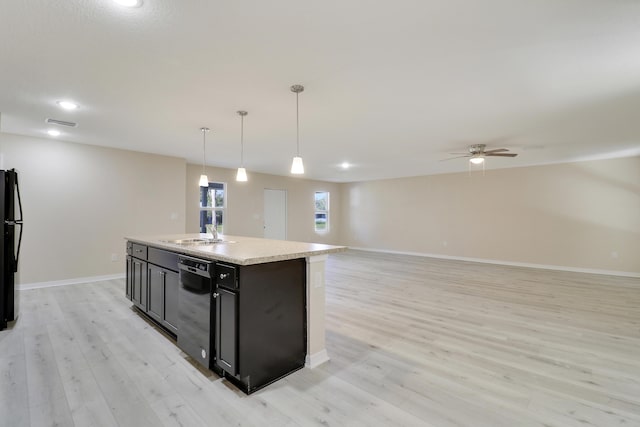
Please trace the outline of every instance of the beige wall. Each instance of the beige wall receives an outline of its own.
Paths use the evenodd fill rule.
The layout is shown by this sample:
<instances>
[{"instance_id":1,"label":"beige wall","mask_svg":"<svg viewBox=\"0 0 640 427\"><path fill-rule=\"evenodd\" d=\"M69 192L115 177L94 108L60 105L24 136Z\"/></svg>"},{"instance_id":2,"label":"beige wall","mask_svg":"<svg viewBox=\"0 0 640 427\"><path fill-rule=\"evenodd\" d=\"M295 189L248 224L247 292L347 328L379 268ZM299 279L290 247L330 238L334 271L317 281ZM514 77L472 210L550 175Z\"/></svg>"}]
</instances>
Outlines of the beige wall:
<instances>
[{"instance_id":1,"label":"beige wall","mask_svg":"<svg viewBox=\"0 0 640 427\"><path fill-rule=\"evenodd\" d=\"M207 173L211 180L226 182L228 186L226 234L263 236L263 192L265 188L288 190L288 239L293 240L347 245L366 248L566 267L640 273L640 157L629 158L512 169L489 170L485 173L440 175L346 184L331 183L249 172L249 183L236 183L235 170L209 167ZM20 284L124 273L124 235L166 234L198 231L198 179L202 169L197 165L187 165L183 159L0 133L0 167L19 169L25 216L25 231L20 266ZM331 228L328 234L315 234L313 219L313 195L315 191L329 191L331 195ZM110 261L115 252L119 261Z\"/></svg>"},{"instance_id":2,"label":"beige wall","mask_svg":"<svg viewBox=\"0 0 640 427\"><path fill-rule=\"evenodd\" d=\"M125 270L124 249L124 236L131 235L169 233L183 233L185 228L185 214L184 210L186 163L181 159L141 153L0 133L0 153L3 159L3 168L16 168L19 172L25 224L20 265L20 283L25 284L113 274L123 274ZM117 254L119 261L111 262L111 254Z\"/></svg>"},{"instance_id":3,"label":"beige wall","mask_svg":"<svg viewBox=\"0 0 640 427\"><path fill-rule=\"evenodd\" d=\"M206 172L210 181L223 182L227 183L227 209L225 221L225 234L255 237L263 237L264 189L276 189L287 190L287 240L333 244L340 244L340 237L341 188L340 184L308 180L299 178L253 173L248 170L249 178L248 182L240 183L235 181L235 169L207 167ZM199 232L199 192L198 181L202 170L201 166L187 164L186 196L187 232ZM330 191L330 231L326 233L316 233L314 229L314 191Z\"/></svg>"},{"instance_id":4,"label":"beige wall","mask_svg":"<svg viewBox=\"0 0 640 427\"><path fill-rule=\"evenodd\" d=\"M640 273L640 157L510 169L488 170L483 177L481 172L428 176L348 184L344 184L342 207L343 243L356 247L397 251L588 269Z\"/></svg>"}]
</instances>

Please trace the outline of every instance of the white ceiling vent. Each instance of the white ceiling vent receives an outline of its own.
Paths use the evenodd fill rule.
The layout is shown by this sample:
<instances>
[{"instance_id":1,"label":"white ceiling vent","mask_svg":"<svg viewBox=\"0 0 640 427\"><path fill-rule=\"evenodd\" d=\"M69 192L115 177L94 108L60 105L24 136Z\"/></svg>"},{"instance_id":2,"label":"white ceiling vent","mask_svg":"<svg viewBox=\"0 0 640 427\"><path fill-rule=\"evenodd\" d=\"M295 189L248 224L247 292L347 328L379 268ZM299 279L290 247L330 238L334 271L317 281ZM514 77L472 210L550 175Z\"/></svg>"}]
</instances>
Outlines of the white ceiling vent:
<instances>
[{"instance_id":1,"label":"white ceiling vent","mask_svg":"<svg viewBox=\"0 0 640 427\"><path fill-rule=\"evenodd\" d=\"M64 126L71 127L77 127L77 123L60 120L48 118L46 119L46 123Z\"/></svg>"}]
</instances>

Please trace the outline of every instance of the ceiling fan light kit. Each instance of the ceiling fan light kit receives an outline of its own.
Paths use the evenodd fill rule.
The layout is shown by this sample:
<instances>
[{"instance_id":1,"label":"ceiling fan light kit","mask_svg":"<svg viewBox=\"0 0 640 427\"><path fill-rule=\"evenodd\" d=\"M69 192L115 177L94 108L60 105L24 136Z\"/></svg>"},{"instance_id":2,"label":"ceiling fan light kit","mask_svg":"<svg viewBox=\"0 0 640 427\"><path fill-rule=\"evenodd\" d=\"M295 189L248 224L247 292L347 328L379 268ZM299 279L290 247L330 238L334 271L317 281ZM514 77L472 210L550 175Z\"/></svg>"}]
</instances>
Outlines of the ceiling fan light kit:
<instances>
[{"instance_id":1,"label":"ceiling fan light kit","mask_svg":"<svg viewBox=\"0 0 640 427\"><path fill-rule=\"evenodd\" d=\"M509 150L505 148L500 148L496 149L486 150L486 144L474 144L469 146L468 150L468 154L458 153L449 153L452 154L464 154L459 156L442 160L451 160L459 158L469 158L469 163L476 165L484 165L486 157L516 157L518 153L508 153Z\"/></svg>"}]
</instances>

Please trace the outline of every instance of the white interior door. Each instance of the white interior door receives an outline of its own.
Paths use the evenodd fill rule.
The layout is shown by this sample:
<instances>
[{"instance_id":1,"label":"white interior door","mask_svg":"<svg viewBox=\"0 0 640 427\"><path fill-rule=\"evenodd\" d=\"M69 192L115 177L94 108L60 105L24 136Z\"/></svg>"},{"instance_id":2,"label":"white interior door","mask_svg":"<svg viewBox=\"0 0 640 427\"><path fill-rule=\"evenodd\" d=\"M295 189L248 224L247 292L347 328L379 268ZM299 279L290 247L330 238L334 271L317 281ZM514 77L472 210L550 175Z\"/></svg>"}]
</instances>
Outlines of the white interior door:
<instances>
[{"instance_id":1,"label":"white interior door","mask_svg":"<svg viewBox=\"0 0 640 427\"><path fill-rule=\"evenodd\" d=\"M287 190L280 190L264 189L264 238L271 239L286 240L287 218Z\"/></svg>"}]
</instances>

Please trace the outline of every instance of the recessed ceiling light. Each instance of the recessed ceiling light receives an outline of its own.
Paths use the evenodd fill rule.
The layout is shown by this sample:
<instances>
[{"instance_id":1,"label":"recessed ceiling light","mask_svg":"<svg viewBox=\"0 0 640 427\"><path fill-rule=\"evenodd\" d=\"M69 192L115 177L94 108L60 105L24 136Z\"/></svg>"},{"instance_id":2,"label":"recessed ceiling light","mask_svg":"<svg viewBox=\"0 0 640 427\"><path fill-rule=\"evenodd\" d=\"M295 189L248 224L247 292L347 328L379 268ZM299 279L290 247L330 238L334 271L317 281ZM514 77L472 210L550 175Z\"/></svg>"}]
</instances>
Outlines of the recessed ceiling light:
<instances>
[{"instance_id":1,"label":"recessed ceiling light","mask_svg":"<svg viewBox=\"0 0 640 427\"><path fill-rule=\"evenodd\" d=\"M127 7L138 7L142 5L142 0L113 0L118 4Z\"/></svg>"},{"instance_id":2,"label":"recessed ceiling light","mask_svg":"<svg viewBox=\"0 0 640 427\"><path fill-rule=\"evenodd\" d=\"M71 101L65 100L61 100L63 101L57 101L57 105L66 110L74 110L78 108L80 106L76 103Z\"/></svg>"},{"instance_id":3,"label":"recessed ceiling light","mask_svg":"<svg viewBox=\"0 0 640 427\"><path fill-rule=\"evenodd\" d=\"M347 170L345 169L349 169L351 165L347 162L343 162L341 165L341 168Z\"/></svg>"},{"instance_id":4,"label":"recessed ceiling light","mask_svg":"<svg viewBox=\"0 0 640 427\"><path fill-rule=\"evenodd\" d=\"M61 132L57 130L53 129L51 129L47 131L48 135L55 137L60 136L61 134Z\"/></svg>"}]
</instances>

